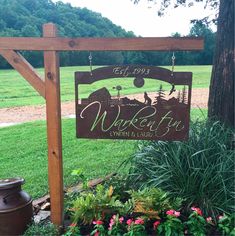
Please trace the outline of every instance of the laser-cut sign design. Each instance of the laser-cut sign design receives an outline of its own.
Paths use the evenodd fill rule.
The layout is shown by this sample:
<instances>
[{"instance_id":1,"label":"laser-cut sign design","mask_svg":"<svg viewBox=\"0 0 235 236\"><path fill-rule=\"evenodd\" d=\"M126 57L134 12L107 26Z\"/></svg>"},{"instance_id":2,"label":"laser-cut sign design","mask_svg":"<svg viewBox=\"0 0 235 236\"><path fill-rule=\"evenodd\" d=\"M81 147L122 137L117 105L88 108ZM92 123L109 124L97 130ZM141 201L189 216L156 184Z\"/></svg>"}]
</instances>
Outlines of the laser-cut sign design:
<instances>
[{"instance_id":1,"label":"laser-cut sign design","mask_svg":"<svg viewBox=\"0 0 235 236\"><path fill-rule=\"evenodd\" d=\"M169 70L160 67L146 66L124 65L126 66L111 66L99 68L92 71L92 73L88 72L75 72L76 118L76 129L78 138L121 139L154 140L187 140L189 131L190 103L191 99L192 79L192 72L175 72L173 73ZM115 78L116 86L109 88L103 87L91 93L88 98L79 100L78 93L79 85L84 84L92 84L101 80L105 80ZM172 86L167 93L161 85L156 86L156 91L151 93L144 90L145 79L152 79L167 82ZM140 90L137 96L130 95L128 96L123 96L125 89L119 84L123 78L129 79L133 79L133 86ZM116 92L115 97L110 94L114 91Z\"/></svg>"}]
</instances>

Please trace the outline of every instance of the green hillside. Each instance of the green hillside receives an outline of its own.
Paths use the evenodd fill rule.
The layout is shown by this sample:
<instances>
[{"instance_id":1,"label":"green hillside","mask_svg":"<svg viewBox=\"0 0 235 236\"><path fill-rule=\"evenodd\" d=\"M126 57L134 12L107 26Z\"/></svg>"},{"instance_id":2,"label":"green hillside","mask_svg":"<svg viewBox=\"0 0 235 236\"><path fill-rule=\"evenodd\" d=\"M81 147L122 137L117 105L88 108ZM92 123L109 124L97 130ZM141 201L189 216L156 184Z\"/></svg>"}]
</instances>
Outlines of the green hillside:
<instances>
[{"instance_id":1,"label":"green hillside","mask_svg":"<svg viewBox=\"0 0 235 236\"><path fill-rule=\"evenodd\" d=\"M63 37L134 37L133 32L127 32L119 26L112 23L109 19L102 17L102 15L91 11L85 8L81 8L73 7L69 4L65 4L61 2L54 3L50 0L0 0L0 37L12 36L17 37L38 37L42 36L42 25L45 23L52 22L58 25L59 35ZM72 52L70 53L61 53L61 65L88 65L88 52ZM93 55L95 65L96 64L103 64L114 63L118 64L123 62L124 58L121 52L113 53L98 52ZM24 56L36 67L41 67L43 62L42 53L36 52L23 52ZM0 68L8 68L7 63L1 57L0 62Z\"/></svg>"},{"instance_id":2,"label":"green hillside","mask_svg":"<svg viewBox=\"0 0 235 236\"><path fill-rule=\"evenodd\" d=\"M42 35L42 30L41 28L43 23L52 22L57 24L61 36L74 37L132 37L135 35L131 32L127 32L120 27L115 25L111 21L97 13L91 11L85 8L81 9L82 8L73 7L69 4L65 4L61 2L54 3L49 0L0 0L0 36L34 36L38 37Z\"/></svg>"},{"instance_id":3,"label":"green hillside","mask_svg":"<svg viewBox=\"0 0 235 236\"><path fill-rule=\"evenodd\" d=\"M42 37L42 24L52 22L58 26L60 37L136 37L133 32L127 32L119 26L115 25L108 19L99 14L84 8L73 7L69 4L58 2L55 3L50 0L0 0L0 37ZM136 64L159 65L167 65L171 64L172 52L93 52L93 65L125 64ZM215 33L207 26L197 22L192 27L189 36L203 36L205 39L205 50L201 52L175 52L177 65L208 65L212 64L215 38ZM60 54L60 62L61 66L66 66L89 65L88 56L90 52L64 52ZM43 67L43 57L42 52L22 52L24 57L35 67ZM6 61L0 57L0 69L10 68ZM175 38L181 36L178 32L172 32ZM146 25L146 27L151 27L154 25Z\"/></svg>"}]
</instances>

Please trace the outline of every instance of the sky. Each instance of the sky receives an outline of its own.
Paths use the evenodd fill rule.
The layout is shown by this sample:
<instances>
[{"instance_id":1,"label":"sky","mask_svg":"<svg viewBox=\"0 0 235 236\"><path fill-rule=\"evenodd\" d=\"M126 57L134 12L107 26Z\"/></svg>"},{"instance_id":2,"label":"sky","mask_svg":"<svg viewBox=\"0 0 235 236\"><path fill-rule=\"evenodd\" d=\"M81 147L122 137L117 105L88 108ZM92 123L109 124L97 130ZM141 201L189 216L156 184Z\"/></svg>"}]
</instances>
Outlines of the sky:
<instances>
[{"instance_id":1,"label":"sky","mask_svg":"<svg viewBox=\"0 0 235 236\"><path fill-rule=\"evenodd\" d=\"M204 6L200 3L195 3L194 7L187 8L181 7L167 11L167 14L163 17L158 17L157 14L156 6L153 5L144 0L140 1L140 3L136 5L130 0L61 0L62 2L67 3L71 3L72 6L81 7L85 7L91 10L102 14L102 16L106 17L111 20L114 24L119 25L127 31L132 31L138 36L149 37L153 37L170 36L174 33L179 32L183 36L187 35L190 30L190 20L195 19L212 14L213 12L208 9L204 9ZM54 0L55 2L58 0Z\"/></svg>"}]
</instances>

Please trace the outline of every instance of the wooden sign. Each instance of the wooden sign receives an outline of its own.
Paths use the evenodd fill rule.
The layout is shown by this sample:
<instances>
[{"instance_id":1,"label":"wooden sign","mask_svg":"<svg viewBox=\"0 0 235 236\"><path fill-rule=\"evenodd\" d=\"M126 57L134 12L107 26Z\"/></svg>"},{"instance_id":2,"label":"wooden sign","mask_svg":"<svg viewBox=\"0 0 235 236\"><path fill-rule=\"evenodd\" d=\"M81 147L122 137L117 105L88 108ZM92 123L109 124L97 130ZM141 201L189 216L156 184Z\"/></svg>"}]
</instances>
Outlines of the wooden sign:
<instances>
[{"instance_id":1,"label":"wooden sign","mask_svg":"<svg viewBox=\"0 0 235 236\"><path fill-rule=\"evenodd\" d=\"M124 66L112 66L99 68L92 71L92 73L88 72L75 72L76 116L76 129L78 138L113 139L159 140L187 140L189 131L190 105L191 96L192 72L175 72L173 73L169 70L163 68L150 66L144 66L126 65ZM101 80L105 80L115 78L116 85L110 88L102 87L93 92L86 98L79 100L78 93L80 84L91 84ZM133 79L133 87L136 87L136 96L132 95L126 96L122 94L126 91L122 87L120 78ZM146 79L152 79L169 83L168 87L168 91L164 90L164 86L157 84L155 92L146 91L144 86ZM110 90L116 90L116 94L112 96Z\"/></svg>"}]
</instances>

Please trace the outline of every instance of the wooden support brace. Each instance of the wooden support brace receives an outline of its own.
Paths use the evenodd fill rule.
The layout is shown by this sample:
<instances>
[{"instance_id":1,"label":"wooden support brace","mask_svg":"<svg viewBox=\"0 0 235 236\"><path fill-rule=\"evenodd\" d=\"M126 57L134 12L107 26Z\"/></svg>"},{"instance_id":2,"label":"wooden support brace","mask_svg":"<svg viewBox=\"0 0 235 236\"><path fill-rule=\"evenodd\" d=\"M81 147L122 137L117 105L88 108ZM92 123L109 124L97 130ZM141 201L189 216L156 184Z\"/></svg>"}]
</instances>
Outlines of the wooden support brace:
<instances>
[{"instance_id":1,"label":"wooden support brace","mask_svg":"<svg viewBox=\"0 0 235 236\"><path fill-rule=\"evenodd\" d=\"M46 103L47 125L48 151L48 168L49 188L51 204L51 222L59 226L63 225L63 201L64 196L63 189L63 174L62 151L62 142L61 119L61 111L60 88L59 59L58 52L54 51L48 51L44 53L45 78L46 96ZM56 37L56 32L57 30L55 24L45 24L43 27L43 37Z\"/></svg>"},{"instance_id":2,"label":"wooden support brace","mask_svg":"<svg viewBox=\"0 0 235 236\"><path fill-rule=\"evenodd\" d=\"M0 49L0 54L7 60L9 64L21 74L32 86L41 96L45 98L45 83L37 72L31 65L21 54L16 52L12 50L4 50Z\"/></svg>"}]
</instances>

